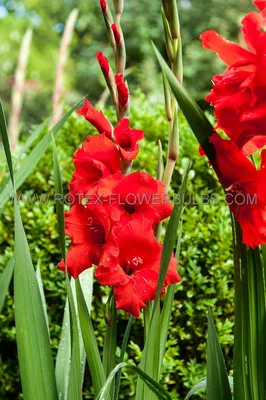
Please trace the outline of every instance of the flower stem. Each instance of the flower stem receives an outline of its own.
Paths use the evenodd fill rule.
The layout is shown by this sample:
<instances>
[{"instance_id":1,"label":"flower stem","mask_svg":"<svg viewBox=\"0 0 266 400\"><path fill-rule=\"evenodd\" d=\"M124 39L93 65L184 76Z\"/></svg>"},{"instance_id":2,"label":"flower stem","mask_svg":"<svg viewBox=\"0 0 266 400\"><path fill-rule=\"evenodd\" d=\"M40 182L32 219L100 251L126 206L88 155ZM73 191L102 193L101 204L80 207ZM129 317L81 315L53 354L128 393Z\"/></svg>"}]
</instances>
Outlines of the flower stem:
<instances>
[{"instance_id":1,"label":"flower stem","mask_svg":"<svg viewBox=\"0 0 266 400\"><path fill-rule=\"evenodd\" d=\"M119 363L122 363L124 360L125 353L128 342L129 337L134 318L133 316L130 316L125 332L122 343L120 356ZM122 370L120 369L117 374L115 384L115 391L114 400L118 400L119 393L120 383L121 378Z\"/></svg>"}]
</instances>

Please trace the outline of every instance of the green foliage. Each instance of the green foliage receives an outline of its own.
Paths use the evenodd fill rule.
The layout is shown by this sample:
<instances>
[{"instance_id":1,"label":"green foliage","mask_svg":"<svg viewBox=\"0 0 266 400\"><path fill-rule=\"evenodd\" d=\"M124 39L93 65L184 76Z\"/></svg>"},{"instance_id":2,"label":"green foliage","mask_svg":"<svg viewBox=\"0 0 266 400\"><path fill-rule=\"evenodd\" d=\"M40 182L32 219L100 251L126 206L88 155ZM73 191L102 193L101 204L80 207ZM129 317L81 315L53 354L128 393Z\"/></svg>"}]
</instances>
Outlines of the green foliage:
<instances>
[{"instance_id":1,"label":"green foliage","mask_svg":"<svg viewBox=\"0 0 266 400\"><path fill-rule=\"evenodd\" d=\"M191 387L206 375L206 349L207 315L208 305L212 308L220 342L227 362L228 371L232 370L233 312L233 264L231 250L231 230L229 214L223 199L221 190L205 158L201 158L198 153L198 145L184 118L180 114L181 141L180 156L173 178L172 191L177 192L188 161L192 160L192 168L189 175L187 203L183 218L183 233L179 266L179 271L183 279L176 293L165 360L163 367L162 382L176 399L183 399ZM59 340L65 302L65 275L56 267L60 257L59 241L56 226L55 211L52 198L54 187L52 149L48 150L33 173L20 189L19 194L28 195L43 196L41 203L32 197L26 201L26 196L20 200L20 207L23 221L34 265L40 262L41 271L47 303L53 353L55 358ZM167 139L167 122L165 117L163 104L149 104L141 93L137 92L132 98L132 126L144 129L146 137L141 144L141 150L133 169L145 170L155 176L158 151L157 140L161 140L165 152ZM0 398L21 399L14 324L13 291L12 285L0 318L1 331L0 336L1 347L0 360ZM65 125L56 138L56 142L65 194L73 169L71 158L73 153L88 134L93 132L89 124L79 116L73 116ZM13 205L8 201L2 211L0 225L0 274L13 252ZM106 308L105 304L109 291L95 283L92 311L91 315L100 351L103 349ZM136 320L133 324L128 346L125 361L133 360L137 364L140 358L140 351L143 347L143 320ZM121 381L121 399L133 399L136 379L133 375L124 371ZM119 311L118 334L118 343L121 345L127 324L127 315ZM93 399L89 374L85 372L84 399ZM212 204L202 204L202 196L213 195ZM114 113L108 109L106 115L114 121ZM4 174L3 169L0 173L3 179Z\"/></svg>"}]
</instances>

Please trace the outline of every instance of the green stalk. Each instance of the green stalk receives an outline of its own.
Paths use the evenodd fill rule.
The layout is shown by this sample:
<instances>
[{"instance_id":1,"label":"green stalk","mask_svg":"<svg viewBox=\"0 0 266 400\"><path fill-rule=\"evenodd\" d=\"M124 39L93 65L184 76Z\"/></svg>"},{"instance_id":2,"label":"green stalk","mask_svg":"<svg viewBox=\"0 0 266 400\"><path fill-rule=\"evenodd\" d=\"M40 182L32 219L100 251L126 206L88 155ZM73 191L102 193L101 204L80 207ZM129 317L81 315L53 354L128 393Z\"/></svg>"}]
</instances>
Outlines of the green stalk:
<instances>
[{"instance_id":1,"label":"green stalk","mask_svg":"<svg viewBox=\"0 0 266 400\"><path fill-rule=\"evenodd\" d=\"M234 262L235 288L235 317L234 340L234 392L235 400L251 400L251 392L249 372L249 364L247 363L248 353L248 304L247 281L247 259L246 248L242 243L242 235L241 228L232 216L233 238Z\"/></svg>"},{"instance_id":2,"label":"green stalk","mask_svg":"<svg viewBox=\"0 0 266 400\"><path fill-rule=\"evenodd\" d=\"M265 381L266 368L265 345L266 326L265 313L265 296L263 278L263 272L260 252L259 248L248 250L248 281L249 303L250 339L249 347L250 357L251 385L253 398L255 400L265 399L266 390Z\"/></svg>"},{"instance_id":3,"label":"green stalk","mask_svg":"<svg viewBox=\"0 0 266 400\"><path fill-rule=\"evenodd\" d=\"M265 344L266 328L265 293L264 289L263 266L259 248L251 249L242 244L242 233L239 225L235 222L234 229L235 279L235 327L234 350L234 386L235 400L258 400L265 399L266 389L265 383L266 360L266 348Z\"/></svg>"},{"instance_id":4,"label":"green stalk","mask_svg":"<svg viewBox=\"0 0 266 400\"><path fill-rule=\"evenodd\" d=\"M183 75L182 48L180 34L180 29L177 5L176 0L172 0L168 2L163 1L162 16L164 26L166 45L167 53L169 62L170 62L172 71L182 85ZM166 81L166 77L163 72L163 76L165 99L166 114L169 122L169 134L168 153L168 157L165 169L163 180L168 191L170 185L175 166L179 153L179 137L178 114L178 105L174 95L172 94L169 99L169 86Z\"/></svg>"},{"instance_id":5,"label":"green stalk","mask_svg":"<svg viewBox=\"0 0 266 400\"><path fill-rule=\"evenodd\" d=\"M128 342L129 336L134 319L134 317L132 316L130 316L126 329L123 339L122 345L121 348L121 352L119 362L119 364L124 362L124 358L126 349ZM114 400L118 400L119 395L119 391L121 378L122 370L120 369L117 374L115 384L115 391Z\"/></svg>"},{"instance_id":6,"label":"green stalk","mask_svg":"<svg viewBox=\"0 0 266 400\"><path fill-rule=\"evenodd\" d=\"M105 376L108 377L111 372L116 366L116 357L117 335L117 312L113 295L111 299L110 309L110 313L107 319L106 333L105 337L103 353L103 364ZM111 398L113 398L114 394L114 383L112 383L110 390Z\"/></svg>"}]
</instances>

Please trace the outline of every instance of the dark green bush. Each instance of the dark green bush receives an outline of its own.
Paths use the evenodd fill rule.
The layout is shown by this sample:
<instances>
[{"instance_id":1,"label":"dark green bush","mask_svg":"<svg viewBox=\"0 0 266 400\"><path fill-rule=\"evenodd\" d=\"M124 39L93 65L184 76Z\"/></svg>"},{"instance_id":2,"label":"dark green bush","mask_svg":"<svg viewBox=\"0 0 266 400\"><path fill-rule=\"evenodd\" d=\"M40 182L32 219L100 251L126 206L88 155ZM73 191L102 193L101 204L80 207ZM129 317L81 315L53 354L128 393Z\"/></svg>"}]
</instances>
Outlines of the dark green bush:
<instances>
[{"instance_id":1,"label":"dark green bush","mask_svg":"<svg viewBox=\"0 0 266 400\"><path fill-rule=\"evenodd\" d=\"M220 338L227 360L228 368L232 369L233 287L233 266L231 250L231 232L229 214L223 200L221 191L212 171L208 166L206 159L199 156L197 143L184 119L180 114L180 155L173 178L172 190L177 192L185 167L190 159L193 163L189 182L187 204L183 218L183 234L179 270L184 282L177 287L163 372L162 381L175 398L183 399L189 388L205 375L207 309L209 305L213 310ZM52 195L54 190L52 157L51 148L42 159L34 172L23 185L19 193L25 195L50 195L50 199L42 202L21 200L20 205L23 220L32 255L34 265L40 262L43 281L47 301L53 351L56 355L62 320L65 295L64 275L57 268L60 255ZM136 93L132 106L132 126L145 130L145 138L142 143L140 154L134 165L134 169L145 170L155 176L157 157L157 140L161 140L166 151L167 141L167 125L163 105L148 104L141 93ZM1 327L0 338L1 345L0 366L0 399L22 399L15 339L13 296L12 284L0 320ZM73 170L71 159L73 153L88 134L93 132L89 124L80 117L73 116L57 136L57 144L65 192ZM13 243L13 207L11 203L7 203L1 216L0 227L0 271L4 266L12 253ZM108 291L95 283L92 315L100 347L102 346L105 326L104 316L105 310L104 302ZM135 362L139 361L143 344L142 331L142 319L134 322L127 357ZM122 378L122 390L121 399L134 398L134 389L135 377L126 375ZM121 343L128 316L119 312L119 344ZM89 374L87 371L84 388L84 399L92 399L92 394ZM202 204L201 197L207 195L215 195L218 201L211 204ZM114 118L112 111L107 110L106 114L112 119Z\"/></svg>"}]
</instances>

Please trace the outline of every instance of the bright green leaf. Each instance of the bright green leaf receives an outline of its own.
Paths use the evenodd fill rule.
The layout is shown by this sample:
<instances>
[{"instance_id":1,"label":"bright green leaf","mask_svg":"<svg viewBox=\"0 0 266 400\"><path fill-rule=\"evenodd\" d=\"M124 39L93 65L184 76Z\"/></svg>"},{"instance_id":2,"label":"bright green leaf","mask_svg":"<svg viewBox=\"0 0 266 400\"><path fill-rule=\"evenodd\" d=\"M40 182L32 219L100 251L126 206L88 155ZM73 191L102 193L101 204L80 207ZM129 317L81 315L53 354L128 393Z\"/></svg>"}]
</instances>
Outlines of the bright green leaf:
<instances>
[{"instance_id":1,"label":"bright green leaf","mask_svg":"<svg viewBox=\"0 0 266 400\"><path fill-rule=\"evenodd\" d=\"M1 313L3 308L6 296L8 292L8 289L13 275L14 267L14 257L12 256L9 260L5 268L0 276L0 313Z\"/></svg>"},{"instance_id":2,"label":"bright green leaf","mask_svg":"<svg viewBox=\"0 0 266 400\"><path fill-rule=\"evenodd\" d=\"M162 400L172 400L172 398L168 392L157 382L153 379L141 369L134 365L129 365L125 363L119 363L113 370L108 377L105 384L96 400L104 400L108 398L109 388L117 372L122 368L129 370L131 372L136 373L139 377L149 388L155 395L157 399ZM136 396L136 399L142 399Z\"/></svg>"},{"instance_id":3,"label":"bright green leaf","mask_svg":"<svg viewBox=\"0 0 266 400\"><path fill-rule=\"evenodd\" d=\"M214 324L212 314L209 308L208 317L208 331L207 354L207 400L231 400L232 396L229 384L227 371L224 359Z\"/></svg>"},{"instance_id":4,"label":"bright green leaf","mask_svg":"<svg viewBox=\"0 0 266 400\"><path fill-rule=\"evenodd\" d=\"M204 378L203 378L196 384L193 387L189 392L185 398L185 400L187 400L199 391L205 389L206 389L207 383L206 377ZM231 390L233 390L233 385L234 387L233 381L233 377L230 376L228 377L229 383Z\"/></svg>"}]
</instances>

